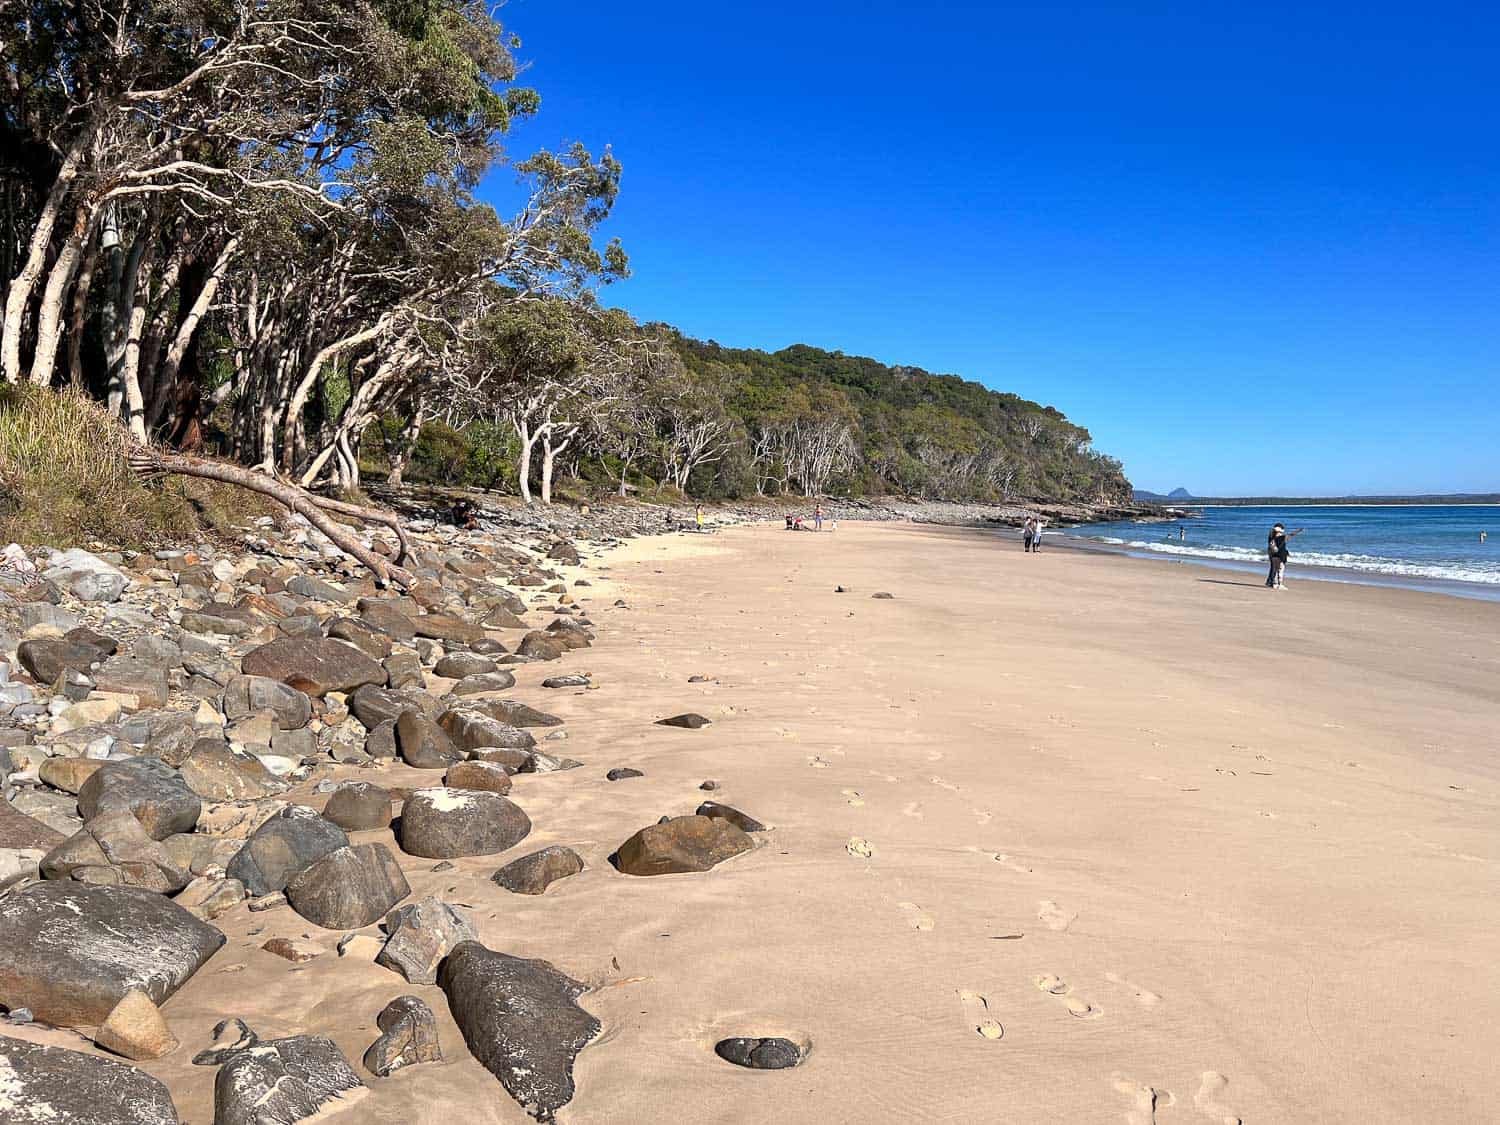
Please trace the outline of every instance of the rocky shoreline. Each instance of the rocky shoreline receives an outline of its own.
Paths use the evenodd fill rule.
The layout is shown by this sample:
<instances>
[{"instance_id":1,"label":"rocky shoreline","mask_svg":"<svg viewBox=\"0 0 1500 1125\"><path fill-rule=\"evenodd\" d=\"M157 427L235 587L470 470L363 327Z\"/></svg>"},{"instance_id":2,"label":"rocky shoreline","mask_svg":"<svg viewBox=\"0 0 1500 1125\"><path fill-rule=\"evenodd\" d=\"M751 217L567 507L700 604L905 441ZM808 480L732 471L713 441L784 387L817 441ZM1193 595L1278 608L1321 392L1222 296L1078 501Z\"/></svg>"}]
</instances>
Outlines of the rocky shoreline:
<instances>
[{"instance_id":1,"label":"rocky shoreline","mask_svg":"<svg viewBox=\"0 0 1500 1125\"><path fill-rule=\"evenodd\" d=\"M572 1061L601 1027L577 1002L585 987L546 963L482 946L468 909L435 896L414 898L406 875L516 848L534 827L521 803L526 777L580 766L561 752L562 721L513 693L517 664L559 661L595 640L582 558L659 516L598 522L587 540L555 533L582 514L554 508L543 521L521 511L505 523L485 512L485 531L413 521L406 567L417 583L403 594L377 589L366 572L300 518L256 521L241 546L209 545L144 552L6 549L0 573L0 974L0 1119L70 1122L178 1122L172 1091L138 1066L184 1049L171 1029L170 996L218 954L235 912L289 911L337 939L339 955L370 959L407 982L441 987L465 1042L439 1043L433 1011L419 996L402 996L382 1009L360 1072L329 1039L308 1033L261 1040L226 991L216 1042L193 1044L193 1063L216 1067L214 1120L221 1125L300 1121L369 1093L394 1071L467 1050L534 1119L547 1122L573 1096ZM610 861L625 876L701 871L751 848L760 823L733 807L705 801L693 815L665 818L622 841ZM538 895L584 868L575 850L553 845L496 866L494 894ZM5 1033L71 1028L117 1059ZM317 942L279 936L260 948L297 965L324 952ZM750 1067L789 1065L785 1051L727 1048L721 1057ZM589 688L588 677L563 672L544 679L542 688ZM393 766L431 776L419 786L382 783ZM401 547L380 528L365 543L393 560ZM663 721L693 730L708 721L683 714ZM353 842L355 832L379 832L376 842Z\"/></svg>"},{"instance_id":2,"label":"rocky shoreline","mask_svg":"<svg viewBox=\"0 0 1500 1125\"><path fill-rule=\"evenodd\" d=\"M719 525L781 520L786 513L810 520L814 506L820 503L827 519L922 523L947 526L1020 528L1030 515L1040 515L1053 527L1127 519L1149 522L1181 519L1182 513L1152 503L1086 503L1018 500L1004 504L895 498L830 498L819 500L790 496L749 501L704 503L705 519ZM480 528L496 533L583 535L602 541L670 531L694 522L694 503L664 504L617 498L587 505L526 506L514 498L495 493L410 487L372 490L381 503L416 521L449 522L454 504L462 500L472 505Z\"/></svg>"}]
</instances>

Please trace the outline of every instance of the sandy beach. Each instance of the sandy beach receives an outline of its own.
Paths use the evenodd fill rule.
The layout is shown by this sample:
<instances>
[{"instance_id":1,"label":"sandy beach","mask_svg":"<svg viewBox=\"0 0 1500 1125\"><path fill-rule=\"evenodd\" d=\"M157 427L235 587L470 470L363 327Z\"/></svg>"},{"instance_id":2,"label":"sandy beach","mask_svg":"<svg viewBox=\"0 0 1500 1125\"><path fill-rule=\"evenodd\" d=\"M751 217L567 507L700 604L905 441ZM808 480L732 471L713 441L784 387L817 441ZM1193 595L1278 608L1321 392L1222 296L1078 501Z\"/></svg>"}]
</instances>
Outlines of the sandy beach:
<instances>
[{"instance_id":1,"label":"sandy beach","mask_svg":"<svg viewBox=\"0 0 1500 1125\"><path fill-rule=\"evenodd\" d=\"M587 763L582 770L518 777L512 794L537 827L512 854L457 860L449 871L403 856L412 891L471 906L487 946L548 961L595 988L582 1001L606 1029L579 1057L567 1122L1153 1122L1470 1122L1494 1119L1494 1048L1500 1029L1494 886L1500 851L1500 606L1407 591L1296 581L1274 596L1250 576L1066 550L1031 556L992 535L914 525L842 525L835 534L790 534L764 526L638 540L585 566L599 643L564 660L565 670L591 673L596 690L544 691L535 685L558 666L520 666L516 694L565 718L566 742L547 744ZM324 1032L356 1060L375 1036L374 1013L403 992L428 999L448 1061L401 1071L329 1121L523 1123L528 1117L466 1052L441 992L332 950L337 938L284 909L254 915L241 908L218 919L230 942L163 1009L185 1048L144 1068L169 1083L184 1121L211 1120L213 1070L189 1063L220 1018L240 1014L263 1035ZM770 824L755 850L704 873L632 878L610 868L607 856L637 828L696 807L705 778L720 782L712 796ZM536 898L510 895L488 880L504 860L554 842L577 848L588 868ZM784 1034L812 1048L800 1068L776 1072L741 1071L713 1057L714 1041L735 1034ZM292 965L258 948L271 936L306 937L328 949L310 965ZM692 709L714 721L698 732L655 726L653 720ZM226 1011L227 974L251 1005ZM635 766L645 777L606 782L613 766ZM397 766L382 783L411 784L421 775Z\"/></svg>"}]
</instances>

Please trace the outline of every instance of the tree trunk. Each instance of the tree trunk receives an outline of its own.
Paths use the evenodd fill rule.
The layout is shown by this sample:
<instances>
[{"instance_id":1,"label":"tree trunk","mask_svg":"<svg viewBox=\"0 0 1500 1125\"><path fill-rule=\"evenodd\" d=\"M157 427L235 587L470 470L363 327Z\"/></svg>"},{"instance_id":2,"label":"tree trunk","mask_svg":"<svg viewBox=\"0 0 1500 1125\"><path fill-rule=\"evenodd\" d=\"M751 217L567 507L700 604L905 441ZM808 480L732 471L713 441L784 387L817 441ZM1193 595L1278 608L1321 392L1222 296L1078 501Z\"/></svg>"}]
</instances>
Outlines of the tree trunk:
<instances>
[{"instance_id":1,"label":"tree trunk","mask_svg":"<svg viewBox=\"0 0 1500 1125\"><path fill-rule=\"evenodd\" d=\"M7 293L3 328L0 332L0 374L6 382L17 383L21 378L20 339L27 307L43 269L57 218L72 183L78 174L84 153L92 145L96 126L91 124L78 137L64 158L33 229L25 263L11 283Z\"/></svg>"},{"instance_id":2,"label":"tree trunk","mask_svg":"<svg viewBox=\"0 0 1500 1125\"><path fill-rule=\"evenodd\" d=\"M58 256L49 275L38 311L35 348L29 380L33 385L44 386L50 385L62 332L66 293L78 266L84 242L92 233L89 208L81 205L76 211L73 227Z\"/></svg>"},{"instance_id":3,"label":"tree trunk","mask_svg":"<svg viewBox=\"0 0 1500 1125\"><path fill-rule=\"evenodd\" d=\"M409 465L415 450L423 422L424 409L420 401L413 411L411 418L403 427L398 437L396 453L392 461L387 483L393 487L402 487L404 474Z\"/></svg>"},{"instance_id":4,"label":"tree trunk","mask_svg":"<svg viewBox=\"0 0 1500 1125\"><path fill-rule=\"evenodd\" d=\"M69 349L68 366L70 382L75 389L82 390L85 382L82 365L82 347L89 306L89 296L99 255L99 242L91 239L74 290L73 306L69 326Z\"/></svg>"},{"instance_id":5,"label":"tree trunk","mask_svg":"<svg viewBox=\"0 0 1500 1125\"><path fill-rule=\"evenodd\" d=\"M518 479L520 494L524 502L529 505L533 502L530 486L530 475L533 452L541 434L532 432L528 426L516 425L521 442L521 448L518 460Z\"/></svg>"},{"instance_id":6,"label":"tree trunk","mask_svg":"<svg viewBox=\"0 0 1500 1125\"><path fill-rule=\"evenodd\" d=\"M230 262L237 251L240 239L232 236L226 243L203 282L201 289L184 316L157 374L148 427L154 430L159 423L167 402L181 403L181 397L176 388L177 377L184 357L198 325L212 304Z\"/></svg>"},{"instance_id":7,"label":"tree trunk","mask_svg":"<svg viewBox=\"0 0 1500 1125\"><path fill-rule=\"evenodd\" d=\"M626 497L627 493L627 485L628 473L631 462L631 458L622 458L619 481L619 488L618 495L622 498Z\"/></svg>"}]
</instances>

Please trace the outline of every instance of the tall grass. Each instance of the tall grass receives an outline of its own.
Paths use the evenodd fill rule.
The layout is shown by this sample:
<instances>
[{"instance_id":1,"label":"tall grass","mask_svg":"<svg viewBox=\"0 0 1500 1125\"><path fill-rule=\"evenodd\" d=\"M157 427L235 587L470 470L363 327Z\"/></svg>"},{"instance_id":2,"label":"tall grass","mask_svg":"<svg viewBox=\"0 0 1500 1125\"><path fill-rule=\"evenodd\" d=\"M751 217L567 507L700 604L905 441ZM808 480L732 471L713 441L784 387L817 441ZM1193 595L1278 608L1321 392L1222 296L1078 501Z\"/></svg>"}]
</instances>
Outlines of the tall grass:
<instances>
[{"instance_id":1,"label":"tall grass","mask_svg":"<svg viewBox=\"0 0 1500 1125\"><path fill-rule=\"evenodd\" d=\"M148 483L135 476L128 463L130 440L126 430L93 400L74 390L55 391L27 386L0 386L0 541L18 541L24 545L75 546L97 540L113 546L144 549L200 537L204 532L223 533L270 509L245 490L209 481L173 479Z\"/></svg>"}]
</instances>

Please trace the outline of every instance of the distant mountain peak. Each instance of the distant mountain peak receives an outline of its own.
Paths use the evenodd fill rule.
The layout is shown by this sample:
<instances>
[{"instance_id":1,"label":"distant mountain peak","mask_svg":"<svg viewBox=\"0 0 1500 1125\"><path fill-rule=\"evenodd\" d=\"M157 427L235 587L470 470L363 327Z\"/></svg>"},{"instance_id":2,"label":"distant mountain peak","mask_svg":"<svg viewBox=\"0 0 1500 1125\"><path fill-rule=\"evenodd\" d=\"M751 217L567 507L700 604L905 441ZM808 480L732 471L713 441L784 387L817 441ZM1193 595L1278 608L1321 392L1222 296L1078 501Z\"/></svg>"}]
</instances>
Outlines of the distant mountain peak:
<instances>
[{"instance_id":1,"label":"distant mountain peak","mask_svg":"<svg viewBox=\"0 0 1500 1125\"><path fill-rule=\"evenodd\" d=\"M1189 499L1193 498L1193 494L1183 487L1177 487L1167 494L1169 499Z\"/></svg>"}]
</instances>

